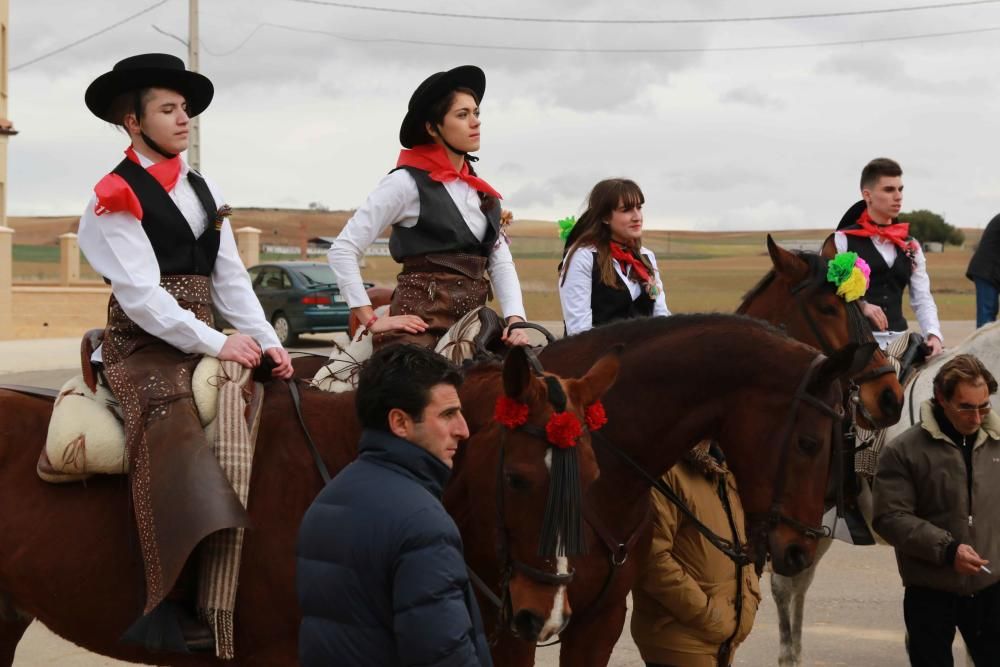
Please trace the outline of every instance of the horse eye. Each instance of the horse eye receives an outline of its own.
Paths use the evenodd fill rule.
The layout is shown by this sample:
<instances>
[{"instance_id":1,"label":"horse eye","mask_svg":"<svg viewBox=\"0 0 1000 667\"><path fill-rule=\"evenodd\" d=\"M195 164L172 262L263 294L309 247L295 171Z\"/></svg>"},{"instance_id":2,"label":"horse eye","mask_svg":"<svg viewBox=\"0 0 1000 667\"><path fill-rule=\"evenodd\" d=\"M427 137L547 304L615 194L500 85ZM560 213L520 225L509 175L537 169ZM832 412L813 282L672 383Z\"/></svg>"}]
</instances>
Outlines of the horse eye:
<instances>
[{"instance_id":1,"label":"horse eye","mask_svg":"<svg viewBox=\"0 0 1000 667\"><path fill-rule=\"evenodd\" d=\"M513 473L505 473L505 479L508 485L512 490L519 491L527 490L531 487L531 483L525 478Z\"/></svg>"},{"instance_id":2,"label":"horse eye","mask_svg":"<svg viewBox=\"0 0 1000 667\"><path fill-rule=\"evenodd\" d=\"M820 444L818 440L814 438L806 436L799 436L798 443L799 448L806 454L814 454L818 452L820 448Z\"/></svg>"},{"instance_id":3,"label":"horse eye","mask_svg":"<svg viewBox=\"0 0 1000 667\"><path fill-rule=\"evenodd\" d=\"M821 314L829 316L835 316L839 314L837 309L834 305L826 303L821 303L818 307Z\"/></svg>"}]
</instances>

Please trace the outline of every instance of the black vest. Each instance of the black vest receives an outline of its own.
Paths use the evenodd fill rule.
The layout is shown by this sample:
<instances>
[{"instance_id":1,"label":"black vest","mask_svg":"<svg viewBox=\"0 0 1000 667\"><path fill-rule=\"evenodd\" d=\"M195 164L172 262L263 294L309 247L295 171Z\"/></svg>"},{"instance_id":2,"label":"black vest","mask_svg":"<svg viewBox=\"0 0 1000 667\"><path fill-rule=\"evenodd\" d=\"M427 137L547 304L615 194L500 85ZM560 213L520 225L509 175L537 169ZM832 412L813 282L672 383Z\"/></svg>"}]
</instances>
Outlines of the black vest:
<instances>
[{"instance_id":1,"label":"black vest","mask_svg":"<svg viewBox=\"0 0 1000 667\"><path fill-rule=\"evenodd\" d=\"M188 179L207 215L207 227L199 238L195 238L191 227L168 193L152 175L140 165L126 158L113 171L125 180L138 198L143 210L142 226L153 248L161 275L194 275L211 276L219 249L220 233L215 228L216 205L205 180L193 170L188 171Z\"/></svg>"},{"instance_id":2,"label":"black vest","mask_svg":"<svg viewBox=\"0 0 1000 667\"><path fill-rule=\"evenodd\" d=\"M655 303L645 290L640 293L639 297L633 300L631 295L620 275L615 274L619 289L607 286L601 279L601 273L598 261L598 253L593 251L594 257L592 275L592 296L591 300L592 318L592 323L594 327L618 320L640 317L648 317L652 315Z\"/></svg>"},{"instance_id":3,"label":"black vest","mask_svg":"<svg viewBox=\"0 0 1000 667\"><path fill-rule=\"evenodd\" d=\"M468 227L461 213L442 183L432 180L427 171L405 166L400 168L410 173L416 183L419 195L420 211L417 223L411 227L394 226L389 239L389 249L394 261L401 262L406 258L432 254L462 253L486 257L491 253L499 233L500 207L498 203L485 213L488 224L483 240L479 241Z\"/></svg>"},{"instance_id":4,"label":"black vest","mask_svg":"<svg viewBox=\"0 0 1000 667\"><path fill-rule=\"evenodd\" d=\"M855 252L868 263L871 270L869 287L864 298L868 302L878 306L885 312L888 322L888 331L905 331L909 328L902 309L903 290L908 286L912 272L911 260L897 247L896 258L890 268L870 238L857 236L846 234L848 251ZM845 231L860 228L857 224L845 227Z\"/></svg>"}]
</instances>

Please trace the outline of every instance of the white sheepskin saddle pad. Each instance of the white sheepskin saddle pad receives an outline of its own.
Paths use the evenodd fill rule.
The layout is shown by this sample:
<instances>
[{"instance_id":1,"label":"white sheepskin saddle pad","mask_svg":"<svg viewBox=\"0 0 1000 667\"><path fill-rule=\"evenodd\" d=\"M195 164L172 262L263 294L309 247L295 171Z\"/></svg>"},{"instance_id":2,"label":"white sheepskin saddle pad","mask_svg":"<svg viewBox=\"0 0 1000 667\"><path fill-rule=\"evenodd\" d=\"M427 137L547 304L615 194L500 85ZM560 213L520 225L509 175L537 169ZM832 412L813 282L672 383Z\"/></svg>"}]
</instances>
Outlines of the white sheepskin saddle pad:
<instances>
[{"instance_id":1,"label":"white sheepskin saddle pad","mask_svg":"<svg viewBox=\"0 0 1000 667\"><path fill-rule=\"evenodd\" d=\"M125 448L125 433L118 403L108 388L98 384L96 392L91 392L81 376L75 376L64 384L55 402L45 444L45 453L54 472L38 470L40 477L48 482L69 482L83 479L93 474L123 474L128 472L128 464ZM215 378L219 375L220 363L215 357L204 357L194 371L192 389L201 422L209 438L213 437L212 429L218 408L218 386Z\"/></svg>"},{"instance_id":2,"label":"white sheepskin saddle pad","mask_svg":"<svg viewBox=\"0 0 1000 667\"><path fill-rule=\"evenodd\" d=\"M360 366L373 354L372 335L360 335L346 347L335 346L327 363L321 367L312 380L312 385L320 390L335 393L353 391L357 385L357 376ZM475 349L475 339L482 327L479 315L481 307L472 310L456 322L440 340L434 350L457 364L474 357ZM389 306L382 306L374 312L379 317L388 316Z\"/></svg>"}]
</instances>

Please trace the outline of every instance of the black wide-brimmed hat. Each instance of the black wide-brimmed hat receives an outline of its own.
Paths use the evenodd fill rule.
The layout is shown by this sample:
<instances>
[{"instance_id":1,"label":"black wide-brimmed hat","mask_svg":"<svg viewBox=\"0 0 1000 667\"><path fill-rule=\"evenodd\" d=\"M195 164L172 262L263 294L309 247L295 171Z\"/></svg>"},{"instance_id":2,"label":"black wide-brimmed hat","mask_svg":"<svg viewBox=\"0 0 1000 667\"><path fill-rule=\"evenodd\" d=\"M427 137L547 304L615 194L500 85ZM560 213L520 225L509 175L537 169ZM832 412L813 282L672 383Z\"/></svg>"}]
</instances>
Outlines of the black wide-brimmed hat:
<instances>
[{"instance_id":1,"label":"black wide-brimmed hat","mask_svg":"<svg viewBox=\"0 0 1000 667\"><path fill-rule=\"evenodd\" d=\"M151 53L133 56L118 62L111 71L100 76L91 83L85 94L86 106L98 117L113 124L116 120L109 117L111 106L115 99L123 93L149 87L160 87L176 91L185 97L187 104L187 113L189 117L197 116L208 107L214 97L214 87L210 80L202 74L186 70L182 60L170 54Z\"/></svg>"},{"instance_id":2,"label":"black wide-brimmed hat","mask_svg":"<svg viewBox=\"0 0 1000 667\"><path fill-rule=\"evenodd\" d=\"M467 65L454 68L448 71L435 73L423 81L414 92L410 99L407 112L401 124L399 135L401 144L407 148L426 142L427 137L424 126L427 109L457 88L467 88L473 91L477 99L481 102L485 91L485 74L479 67Z\"/></svg>"}]
</instances>

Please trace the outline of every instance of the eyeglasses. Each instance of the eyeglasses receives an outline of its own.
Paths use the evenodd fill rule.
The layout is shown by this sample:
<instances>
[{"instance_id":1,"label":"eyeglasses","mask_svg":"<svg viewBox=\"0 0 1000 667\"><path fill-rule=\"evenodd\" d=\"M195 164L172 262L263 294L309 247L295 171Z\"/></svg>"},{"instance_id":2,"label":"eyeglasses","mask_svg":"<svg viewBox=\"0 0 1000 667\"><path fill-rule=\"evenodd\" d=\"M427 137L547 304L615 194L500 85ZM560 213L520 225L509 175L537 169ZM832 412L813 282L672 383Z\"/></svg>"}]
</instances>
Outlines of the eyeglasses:
<instances>
[{"instance_id":1,"label":"eyeglasses","mask_svg":"<svg viewBox=\"0 0 1000 667\"><path fill-rule=\"evenodd\" d=\"M960 404L960 407L955 408L955 411L964 416L972 416L976 414L980 416L986 416L991 412L992 408L990 402L983 405L971 407L966 407L966 404Z\"/></svg>"}]
</instances>

